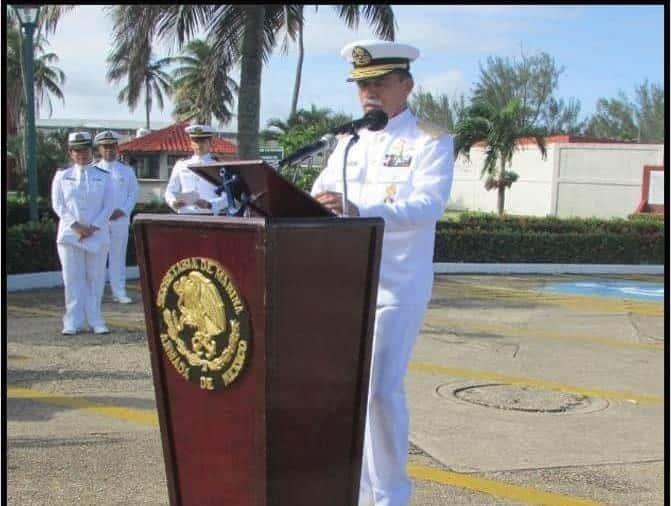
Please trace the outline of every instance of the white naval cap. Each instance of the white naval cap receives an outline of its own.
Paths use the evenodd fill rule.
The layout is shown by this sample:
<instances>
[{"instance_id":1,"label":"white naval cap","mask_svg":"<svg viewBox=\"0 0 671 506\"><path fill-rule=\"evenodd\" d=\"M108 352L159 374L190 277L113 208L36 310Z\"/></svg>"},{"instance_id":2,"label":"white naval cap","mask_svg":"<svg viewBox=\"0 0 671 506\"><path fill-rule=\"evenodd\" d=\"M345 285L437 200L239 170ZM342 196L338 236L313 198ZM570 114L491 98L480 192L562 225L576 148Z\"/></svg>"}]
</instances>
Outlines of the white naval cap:
<instances>
[{"instance_id":1,"label":"white naval cap","mask_svg":"<svg viewBox=\"0 0 671 506\"><path fill-rule=\"evenodd\" d=\"M90 133L85 131L81 131L77 132L71 132L68 136L68 143L69 147L73 148L80 147L90 147L92 144L92 138Z\"/></svg>"},{"instance_id":2,"label":"white naval cap","mask_svg":"<svg viewBox=\"0 0 671 506\"><path fill-rule=\"evenodd\" d=\"M208 125L192 125L185 128L185 132L193 139L206 138L212 137L215 132L213 128Z\"/></svg>"},{"instance_id":3,"label":"white naval cap","mask_svg":"<svg viewBox=\"0 0 671 506\"><path fill-rule=\"evenodd\" d=\"M101 145L118 144L120 137L118 134L110 130L106 130L96 135L93 142L97 145Z\"/></svg>"},{"instance_id":4,"label":"white naval cap","mask_svg":"<svg viewBox=\"0 0 671 506\"><path fill-rule=\"evenodd\" d=\"M373 78L385 75L397 69L409 70L410 62L419 57L419 50L411 45L388 41L374 40L362 40L347 44L341 51L341 56L353 65L348 81L354 81Z\"/></svg>"}]
</instances>

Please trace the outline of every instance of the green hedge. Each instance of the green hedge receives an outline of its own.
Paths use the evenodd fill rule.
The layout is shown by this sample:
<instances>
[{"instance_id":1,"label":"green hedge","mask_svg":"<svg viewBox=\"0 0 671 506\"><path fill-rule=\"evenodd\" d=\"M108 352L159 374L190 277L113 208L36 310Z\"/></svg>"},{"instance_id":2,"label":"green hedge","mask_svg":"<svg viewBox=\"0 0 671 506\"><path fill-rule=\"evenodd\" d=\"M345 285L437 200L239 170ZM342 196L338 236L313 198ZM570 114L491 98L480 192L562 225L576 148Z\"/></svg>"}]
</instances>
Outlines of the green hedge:
<instances>
[{"instance_id":1,"label":"green hedge","mask_svg":"<svg viewBox=\"0 0 671 506\"><path fill-rule=\"evenodd\" d=\"M7 194L5 213L5 219L8 227L29 222L29 207L27 198L23 193L12 193ZM38 215L40 220L57 220L57 217L51 208L49 201L38 196Z\"/></svg>"},{"instance_id":2,"label":"green hedge","mask_svg":"<svg viewBox=\"0 0 671 506\"><path fill-rule=\"evenodd\" d=\"M6 235L7 274L52 271L56 271L61 269L55 241L57 226L57 221L49 219L45 219L36 223L27 222L8 227ZM140 213L168 213L173 211L166 204L157 202L149 204L137 204L131 216ZM126 265L137 265L135 252L134 235L130 229ZM26 221L28 216L26 212Z\"/></svg>"},{"instance_id":3,"label":"green hedge","mask_svg":"<svg viewBox=\"0 0 671 506\"><path fill-rule=\"evenodd\" d=\"M490 262L513 263L566 263L607 264L665 264L665 240L664 219L649 216L607 220L574 218L566 219L551 217L544 218L474 213L464 213L455 221L440 221L437 226L434 261L474 263Z\"/></svg>"},{"instance_id":4,"label":"green hedge","mask_svg":"<svg viewBox=\"0 0 671 506\"><path fill-rule=\"evenodd\" d=\"M504 216L465 213L455 221L441 221L437 227L434 262L483 263L487 262L520 263L665 264L665 235L664 220L650 216L633 216L628 220L569 219ZM55 242L56 224L53 220L44 220L38 223L26 223L7 228L6 236L7 270L8 274L60 270ZM172 212L165 203L138 204L133 213L167 213ZM136 265L134 238L130 233L126 265Z\"/></svg>"},{"instance_id":5,"label":"green hedge","mask_svg":"<svg viewBox=\"0 0 671 506\"><path fill-rule=\"evenodd\" d=\"M56 222L48 220L38 222L30 222L14 226L7 229L5 237L6 243L6 265L8 274L49 271L54 271L62 269L58 258L55 240L56 232Z\"/></svg>"}]
</instances>

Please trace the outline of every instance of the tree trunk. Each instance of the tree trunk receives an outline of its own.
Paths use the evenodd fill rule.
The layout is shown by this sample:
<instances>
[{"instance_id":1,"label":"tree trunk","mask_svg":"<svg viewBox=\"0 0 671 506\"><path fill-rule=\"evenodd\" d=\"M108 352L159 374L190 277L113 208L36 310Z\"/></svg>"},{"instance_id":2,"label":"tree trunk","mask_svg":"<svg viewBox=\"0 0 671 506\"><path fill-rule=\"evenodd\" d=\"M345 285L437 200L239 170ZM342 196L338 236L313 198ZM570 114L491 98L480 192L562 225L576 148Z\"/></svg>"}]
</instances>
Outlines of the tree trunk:
<instances>
[{"instance_id":1,"label":"tree trunk","mask_svg":"<svg viewBox=\"0 0 671 506\"><path fill-rule=\"evenodd\" d=\"M303 27L302 19L299 25L298 38L299 47L298 58L294 88L291 109L289 118L295 115L297 108L297 104L301 82L303 60L304 58Z\"/></svg>"},{"instance_id":2,"label":"tree trunk","mask_svg":"<svg viewBox=\"0 0 671 506\"><path fill-rule=\"evenodd\" d=\"M500 173L498 190L497 201L498 213L500 217L504 214L505 198L505 185L504 187L503 182L505 175L505 161L503 158L501 161L501 171Z\"/></svg>"},{"instance_id":3,"label":"tree trunk","mask_svg":"<svg viewBox=\"0 0 671 506\"><path fill-rule=\"evenodd\" d=\"M151 91L149 81L145 81L145 97L146 119L146 129L150 131L150 121L151 99Z\"/></svg>"},{"instance_id":4,"label":"tree trunk","mask_svg":"<svg viewBox=\"0 0 671 506\"><path fill-rule=\"evenodd\" d=\"M260 106L260 94L262 63L263 24L266 8L257 6L251 7L245 6L245 12L244 31L242 45L240 82L238 98L238 157L242 160L258 158L258 141Z\"/></svg>"}]
</instances>

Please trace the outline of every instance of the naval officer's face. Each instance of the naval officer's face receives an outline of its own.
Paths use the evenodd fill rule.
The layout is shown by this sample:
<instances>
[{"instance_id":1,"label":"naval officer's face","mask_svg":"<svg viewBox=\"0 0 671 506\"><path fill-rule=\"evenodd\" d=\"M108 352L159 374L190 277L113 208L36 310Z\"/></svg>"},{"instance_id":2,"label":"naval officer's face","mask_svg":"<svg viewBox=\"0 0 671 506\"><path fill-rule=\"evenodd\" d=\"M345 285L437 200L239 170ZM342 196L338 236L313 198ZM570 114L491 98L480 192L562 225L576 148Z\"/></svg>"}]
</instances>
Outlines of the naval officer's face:
<instances>
[{"instance_id":1,"label":"naval officer's face","mask_svg":"<svg viewBox=\"0 0 671 506\"><path fill-rule=\"evenodd\" d=\"M375 109L381 109L386 113L389 118L396 116L406 108L407 98L412 90L413 82L410 78L403 74L392 72L383 76L356 81L358 89L358 93L359 99L365 113Z\"/></svg>"},{"instance_id":2,"label":"naval officer's face","mask_svg":"<svg viewBox=\"0 0 671 506\"><path fill-rule=\"evenodd\" d=\"M99 146L99 152L101 156L105 161L110 162L116 160L118 152L118 148L117 144L103 144Z\"/></svg>"},{"instance_id":3,"label":"naval officer's face","mask_svg":"<svg viewBox=\"0 0 671 506\"><path fill-rule=\"evenodd\" d=\"M91 161L92 157L92 151L90 147L77 147L75 148L70 148L70 154L72 161L76 164L81 165L85 165Z\"/></svg>"},{"instance_id":4,"label":"naval officer's face","mask_svg":"<svg viewBox=\"0 0 671 506\"><path fill-rule=\"evenodd\" d=\"M191 139L191 147L195 155L203 155L209 153L211 148L211 138L207 137L208 138Z\"/></svg>"}]
</instances>

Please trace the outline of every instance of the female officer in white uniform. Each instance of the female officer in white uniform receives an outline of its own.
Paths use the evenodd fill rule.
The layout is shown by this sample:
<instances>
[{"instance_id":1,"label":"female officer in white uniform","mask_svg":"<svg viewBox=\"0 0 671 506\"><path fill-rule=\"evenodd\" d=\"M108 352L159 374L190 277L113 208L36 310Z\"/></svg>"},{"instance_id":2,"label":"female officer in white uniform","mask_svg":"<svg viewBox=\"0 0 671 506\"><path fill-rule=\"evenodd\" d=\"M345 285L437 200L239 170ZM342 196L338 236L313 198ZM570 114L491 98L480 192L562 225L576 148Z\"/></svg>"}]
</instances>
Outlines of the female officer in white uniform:
<instances>
[{"instance_id":1,"label":"female officer in white uniform","mask_svg":"<svg viewBox=\"0 0 671 506\"><path fill-rule=\"evenodd\" d=\"M385 223L375 324L368 408L366 423L361 480L361 504L370 504L370 498L378 506L406 506L410 501L411 483L405 472L408 444L408 416L404 388L404 376L431 294L433 279L433 256L435 225L444 212L451 188L454 161L452 137L417 119L407 107L407 99L413 87L413 79L409 72L409 63L418 57L419 51L412 46L384 41L360 41L345 46L341 54L354 65L349 80L357 83L359 98L365 113L376 108L383 110L390 117L385 129L374 132L364 129L359 132L360 139L349 151L347 162L348 215L353 216L382 217ZM318 201L337 213L342 214L342 172L345 147L352 136L347 135L340 140L323 171L315 182L312 191Z\"/></svg>"},{"instance_id":2,"label":"female officer in white uniform","mask_svg":"<svg viewBox=\"0 0 671 506\"><path fill-rule=\"evenodd\" d=\"M52 206L59 219L57 238L57 248L63 272L66 310L63 320L63 335L75 335L87 322L96 334L109 333L101 313L101 303L105 280L105 265L109 244L109 218L113 210L114 196L110 177L107 172L92 164L92 140L89 132L72 132L68 139L70 155L74 165L56 172L51 187Z\"/></svg>"},{"instance_id":3,"label":"female officer in white uniform","mask_svg":"<svg viewBox=\"0 0 671 506\"><path fill-rule=\"evenodd\" d=\"M219 196L215 193L216 186L201 177L189 169L188 165L206 164L217 160L210 154L211 140L215 132L210 126L202 125L192 125L184 129L191 139L191 147L195 154L191 158L180 160L174 165L165 193L165 200L170 207L180 214L211 214L218 215L227 200L225 195ZM183 194L197 191L197 198L192 202L186 199Z\"/></svg>"}]
</instances>

